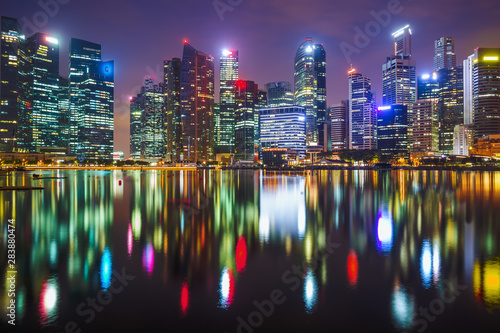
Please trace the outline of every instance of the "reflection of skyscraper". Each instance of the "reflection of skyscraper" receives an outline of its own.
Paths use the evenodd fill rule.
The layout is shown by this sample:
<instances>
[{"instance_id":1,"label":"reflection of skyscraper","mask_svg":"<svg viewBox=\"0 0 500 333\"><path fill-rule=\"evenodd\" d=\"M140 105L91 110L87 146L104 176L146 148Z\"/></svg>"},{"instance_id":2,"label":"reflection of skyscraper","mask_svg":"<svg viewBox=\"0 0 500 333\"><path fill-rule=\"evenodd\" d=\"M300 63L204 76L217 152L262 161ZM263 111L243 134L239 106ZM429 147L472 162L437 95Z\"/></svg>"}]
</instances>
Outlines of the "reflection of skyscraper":
<instances>
[{"instance_id":1,"label":"reflection of skyscraper","mask_svg":"<svg viewBox=\"0 0 500 333\"><path fill-rule=\"evenodd\" d=\"M214 157L214 137L213 133L214 117L213 111L214 101L214 65L212 57L195 49L185 41L181 69L181 112L183 119L183 129L184 133L183 144L184 160L192 162L212 160Z\"/></svg>"},{"instance_id":2,"label":"reflection of skyscraper","mask_svg":"<svg viewBox=\"0 0 500 333\"><path fill-rule=\"evenodd\" d=\"M324 145L323 138L324 138L322 128L318 136L318 126L323 126L326 119L326 54L322 44L314 44L312 38L307 37L299 47L296 53L295 59L294 84L294 104L305 108L307 121L307 144L319 142L320 145Z\"/></svg>"},{"instance_id":3,"label":"reflection of skyscraper","mask_svg":"<svg viewBox=\"0 0 500 333\"><path fill-rule=\"evenodd\" d=\"M350 140L349 145L349 149L376 149L376 125L377 127L376 108L371 89L371 83L370 79L352 69L349 73L349 134Z\"/></svg>"},{"instance_id":4,"label":"reflection of skyscraper","mask_svg":"<svg viewBox=\"0 0 500 333\"><path fill-rule=\"evenodd\" d=\"M1 99L0 104L0 144L4 144L11 146L9 150L15 147L17 139L17 122L18 118L17 114L18 80L18 68L19 64L18 57L18 48L20 43L24 42L24 36L17 19L5 17L1 16L0 66L0 95Z\"/></svg>"},{"instance_id":5,"label":"reflection of skyscraper","mask_svg":"<svg viewBox=\"0 0 500 333\"><path fill-rule=\"evenodd\" d=\"M181 60L178 58L172 58L172 60L164 61L164 81L165 105L165 110L166 116L165 120L166 142L166 150L167 160L178 161L182 153L182 122L181 111L180 88Z\"/></svg>"},{"instance_id":6,"label":"reflection of skyscraper","mask_svg":"<svg viewBox=\"0 0 500 333\"><path fill-rule=\"evenodd\" d=\"M239 72L238 51L234 50L222 50L220 57L220 66L219 77L220 95L219 128L217 147L217 153L230 153L234 152L235 138L235 104L234 87L232 83L239 79Z\"/></svg>"}]
</instances>

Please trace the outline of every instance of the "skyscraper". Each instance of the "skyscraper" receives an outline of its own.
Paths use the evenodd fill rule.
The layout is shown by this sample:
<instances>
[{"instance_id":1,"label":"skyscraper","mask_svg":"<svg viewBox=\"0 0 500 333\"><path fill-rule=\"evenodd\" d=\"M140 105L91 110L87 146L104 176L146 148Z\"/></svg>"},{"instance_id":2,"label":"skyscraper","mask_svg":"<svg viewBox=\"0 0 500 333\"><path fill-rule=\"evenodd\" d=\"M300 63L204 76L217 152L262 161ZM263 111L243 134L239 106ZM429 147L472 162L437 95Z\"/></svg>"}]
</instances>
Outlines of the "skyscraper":
<instances>
[{"instance_id":1,"label":"skyscraper","mask_svg":"<svg viewBox=\"0 0 500 333\"><path fill-rule=\"evenodd\" d=\"M442 153L449 154L453 153L453 147L454 130L457 125L462 125L464 122L464 114L463 67L459 65L458 67L442 68L437 73L440 88L439 89L439 149Z\"/></svg>"},{"instance_id":2,"label":"skyscraper","mask_svg":"<svg viewBox=\"0 0 500 333\"><path fill-rule=\"evenodd\" d=\"M76 146L76 153L79 159L92 161L101 160L111 160L113 151L114 117L114 61L109 61L103 62L101 61L87 67L86 73L84 73L82 81L79 85L80 95L77 105L77 109L81 111L78 129L78 142Z\"/></svg>"},{"instance_id":3,"label":"skyscraper","mask_svg":"<svg viewBox=\"0 0 500 333\"><path fill-rule=\"evenodd\" d=\"M294 95L292 85L290 82L283 81L279 82L270 82L265 85L265 89L267 93L268 107L273 107L292 106L294 102Z\"/></svg>"},{"instance_id":4,"label":"skyscraper","mask_svg":"<svg viewBox=\"0 0 500 333\"><path fill-rule=\"evenodd\" d=\"M411 124L413 134L412 141L413 139L412 148L413 151L428 152L437 152L439 147L439 99L427 99L423 100L419 100L413 104L413 112Z\"/></svg>"},{"instance_id":5,"label":"skyscraper","mask_svg":"<svg viewBox=\"0 0 500 333\"><path fill-rule=\"evenodd\" d=\"M440 93L440 83L436 72L430 74L425 74L417 78L417 100L434 98L438 98Z\"/></svg>"},{"instance_id":6,"label":"skyscraper","mask_svg":"<svg viewBox=\"0 0 500 333\"><path fill-rule=\"evenodd\" d=\"M268 96L266 91L258 89L257 94L257 101L255 106L254 115L254 140L255 150L257 153L260 149L259 133L259 110L268 107Z\"/></svg>"},{"instance_id":7,"label":"skyscraper","mask_svg":"<svg viewBox=\"0 0 500 333\"><path fill-rule=\"evenodd\" d=\"M69 143L69 149L71 154L75 154L79 138L79 125L83 116L84 110L79 109L79 100L83 97L80 86L87 73L87 68L93 66L101 61L101 45L83 40L74 38L72 38L70 42L69 75L69 87L70 101L69 110L70 114L69 119L70 132Z\"/></svg>"},{"instance_id":8,"label":"skyscraper","mask_svg":"<svg viewBox=\"0 0 500 333\"><path fill-rule=\"evenodd\" d=\"M474 76L473 72L474 66L474 55L470 55L463 63L463 80L464 88L463 86L464 96L464 125L471 125L473 121L474 95Z\"/></svg>"},{"instance_id":9,"label":"skyscraper","mask_svg":"<svg viewBox=\"0 0 500 333\"><path fill-rule=\"evenodd\" d=\"M478 48L474 50L473 71L473 126L475 139L481 138L485 136L500 134L500 48Z\"/></svg>"},{"instance_id":10,"label":"skyscraper","mask_svg":"<svg viewBox=\"0 0 500 333\"><path fill-rule=\"evenodd\" d=\"M141 115L141 143L140 145L141 157L148 158L163 158L165 155L165 145L164 115L165 97L163 91L163 83L156 83L152 77L146 77L139 96Z\"/></svg>"},{"instance_id":11,"label":"skyscraper","mask_svg":"<svg viewBox=\"0 0 500 333\"><path fill-rule=\"evenodd\" d=\"M239 80L233 83L235 90L235 102L236 107L235 116L235 160L252 161L254 157L255 148L254 135L255 126L254 121L255 105L258 101L258 95L257 97L258 88L256 84L252 81Z\"/></svg>"},{"instance_id":12,"label":"skyscraper","mask_svg":"<svg viewBox=\"0 0 500 333\"><path fill-rule=\"evenodd\" d=\"M357 73L355 69L351 69L348 73L349 77L349 135L350 139L349 144L349 149L364 149L369 150L377 148L376 139L377 117L375 104L371 89L371 80L359 73Z\"/></svg>"},{"instance_id":13,"label":"skyscraper","mask_svg":"<svg viewBox=\"0 0 500 333\"><path fill-rule=\"evenodd\" d=\"M455 43L453 37L442 37L436 40L435 39L434 67L434 71L436 72L444 68L449 68L456 67L456 62Z\"/></svg>"},{"instance_id":14,"label":"skyscraper","mask_svg":"<svg viewBox=\"0 0 500 333\"><path fill-rule=\"evenodd\" d=\"M307 135L307 143L317 143L324 145L322 132L318 136L318 128L322 131L322 126L326 120L326 54L322 44L314 44L312 38L307 37L299 47L296 53L295 59L294 80L294 104L306 108L307 127L306 131Z\"/></svg>"},{"instance_id":15,"label":"skyscraper","mask_svg":"<svg viewBox=\"0 0 500 333\"><path fill-rule=\"evenodd\" d=\"M141 158L141 119L142 111L140 105L140 95L130 99L130 158L137 159Z\"/></svg>"},{"instance_id":16,"label":"skyscraper","mask_svg":"<svg viewBox=\"0 0 500 333\"><path fill-rule=\"evenodd\" d=\"M20 88L24 90L19 97L21 101L18 105L18 115L20 123L20 138L19 147L23 150L34 151L39 147L59 147L63 145L61 133L62 119L59 109L58 101L59 91L59 40L44 33L37 33L30 37L26 41L20 48L19 52L22 63L20 67Z\"/></svg>"},{"instance_id":17,"label":"skyscraper","mask_svg":"<svg viewBox=\"0 0 500 333\"><path fill-rule=\"evenodd\" d=\"M164 85L163 85L165 97L165 111L166 117L165 121L166 139L166 156L168 161L179 161L183 152L182 132L183 134L181 111L181 103L180 94L181 58L172 58L172 60L164 61Z\"/></svg>"},{"instance_id":18,"label":"skyscraper","mask_svg":"<svg viewBox=\"0 0 500 333\"><path fill-rule=\"evenodd\" d=\"M378 108L377 123L378 123L377 134L377 140L378 148L382 153L389 154L395 154L403 157L407 155L408 151L407 131L408 127L407 106L403 105L394 105L390 106L383 106Z\"/></svg>"},{"instance_id":19,"label":"skyscraper","mask_svg":"<svg viewBox=\"0 0 500 333\"><path fill-rule=\"evenodd\" d=\"M239 78L239 70L238 51L234 50L222 50L220 56L220 65L219 78L220 96L219 127L217 153L224 153L222 154L234 153L235 137L235 91L232 83L236 82Z\"/></svg>"},{"instance_id":20,"label":"skyscraper","mask_svg":"<svg viewBox=\"0 0 500 333\"><path fill-rule=\"evenodd\" d=\"M1 16L0 61L0 145L4 145L0 149L11 150L16 147L17 143L18 130L17 125L18 121L17 110L18 86L18 72L19 68L18 53L19 45L24 42L25 38L17 19L5 17Z\"/></svg>"},{"instance_id":21,"label":"skyscraper","mask_svg":"<svg viewBox=\"0 0 500 333\"><path fill-rule=\"evenodd\" d=\"M473 142L473 135L472 130L470 125L457 125L454 129L453 150L453 154L456 155L469 156L470 152L470 148Z\"/></svg>"},{"instance_id":22,"label":"skyscraper","mask_svg":"<svg viewBox=\"0 0 500 333\"><path fill-rule=\"evenodd\" d=\"M183 119L183 129L184 133L183 142L183 159L192 162L214 160L214 137L213 133L214 125L214 116L213 112L214 102L214 61L212 57L195 49L185 41L181 66L181 112Z\"/></svg>"},{"instance_id":23,"label":"skyscraper","mask_svg":"<svg viewBox=\"0 0 500 333\"><path fill-rule=\"evenodd\" d=\"M349 148L349 100L345 100L340 102L342 103L332 105L329 109L329 115L331 130L331 151L337 151L347 149Z\"/></svg>"}]
</instances>

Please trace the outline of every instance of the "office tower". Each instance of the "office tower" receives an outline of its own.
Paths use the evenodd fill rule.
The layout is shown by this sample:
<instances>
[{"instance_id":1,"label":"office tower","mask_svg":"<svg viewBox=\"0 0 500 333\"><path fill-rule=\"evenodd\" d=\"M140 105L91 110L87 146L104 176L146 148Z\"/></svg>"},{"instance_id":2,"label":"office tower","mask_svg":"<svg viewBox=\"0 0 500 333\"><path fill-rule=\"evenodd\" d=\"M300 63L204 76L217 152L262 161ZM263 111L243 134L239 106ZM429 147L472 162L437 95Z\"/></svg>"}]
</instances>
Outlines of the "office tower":
<instances>
[{"instance_id":1,"label":"office tower","mask_svg":"<svg viewBox=\"0 0 500 333\"><path fill-rule=\"evenodd\" d=\"M267 108L259 110L260 145L262 150L272 148L281 148L295 151L300 156L304 157L306 150L306 108L295 106L289 107Z\"/></svg>"},{"instance_id":2,"label":"office tower","mask_svg":"<svg viewBox=\"0 0 500 333\"><path fill-rule=\"evenodd\" d=\"M185 41L181 66L181 114L183 118L183 159L191 162L206 161L214 160L214 137L213 133L214 123L214 116L213 112L214 100L214 61L212 57L195 49Z\"/></svg>"},{"instance_id":3,"label":"office tower","mask_svg":"<svg viewBox=\"0 0 500 333\"><path fill-rule=\"evenodd\" d=\"M218 153L219 148L220 138L220 103L214 103L214 151Z\"/></svg>"},{"instance_id":4,"label":"office tower","mask_svg":"<svg viewBox=\"0 0 500 333\"><path fill-rule=\"evenodd\" d=\"M71 133L70 128L70 103L69 84L69 80L63 77L59 77L58 107L61 119L60 124L60 137L60 146L68 148ZM69 149L67 149L67 153L69 153Z\"/></svg>"},{"instance_id":5,"label":"office tower","mask_svg":"<svg viewBox=\"0 0 500 333\"><path fill-rule=\"evenodd\" d=\"M331 151L337 151L342 150L349 149L349 100L345 100L337 104L332 105L329 109L329 115L331 130Z\"/></svg>"},{"instance_id":6,"label":"office tower","mask_svg":"<svg viewBox=\"0 0 500 333\"><path fill-rule=\"evenodd\" d=\"M61 116L58 103L59 87L59 47L57 39L46 34L37 33L30 37L26 41L19 49L20 73L19 81L20 89L25 90L19 92L18 115L20 124L20 135L18 145L21 150L34 151L42 147L62 147L61 137Z\"/></svg>"},{"instance_id":7,"label":"office tower","mask_svg":"<svg viewBox=\"0 0 500 333\"><path fill-rule=\"evenodd\" d=\"M79 102L82 97L82 92L80 86L87 72L87 68L93 66L101 61L101 45L83 40L74 38L72 38L70 42L69 67L69 77L70 111L69 124L70 128L69 149L71 154L76 154L79 135L79 125L82 119L85 110L79 109Z\"/></svg>"},{"instance_id":8,"label":"office tower","mask_svg":"<svg viewBox=\"0 0 500 333\"><path fill-rule=\"evenodd\" d=\"M471 125L458 125L454 127L453 146L453 155L469 156L470 148L473 142L473 134L472 130Z\"/></svg>"},{"instance_id":9,"label":"office tower","mask_svg":"<svg viewBox=\"0 0 500 333\"><path fill-rule=\"evenodd\" d=\"M439 97L440 89L438 77L437 73L430 74L425 74L417 78L417 100L426 99L437 98Z\"/></svg>"},{"instance_id":10,"label":"office tower","mask_svg":"<svg viewBox=\"0 0 500 333\"><path fill-rule=\"evenodd\" d=\"M471 125L473 121L474 95L474 80L473 71L474 59L474 55L470 55L463 63L463 81L464 85L463 89L464 93L464 125Z\"/></svg>"},{"instance_id":11,"label":"office tower","mask_svg":"<svg viewBox=\"0 0 500 333\"><path fill-rule=\"evenodd\" d=\"M265 89L267 93L268 103L268 107L273 107L292 106L293 104L294 95L292 85L290 82L283 81L281 82L271 82L266 84Z\"/></svg>"},{"instance_id":12,"label":"office tower","mask_svg":"<svg viewBox=\"0 0 500 333\"><path fill-rule=\"evenodd\" d=\"M403 28L399 30L392 34L394 41L394 56L398 57L402 57L410 55L411 57L411 49L412 51L411 42L411 37L412 33L409 24Z\"/></svg>"},{"instance_id":13,"label":"office tower","mask_svg":"<svg viewBox=\"0 0 500 333\"><path fill-rule=\"evenodd\" d=\"M295 59L294 80L294 104L305 108L307 121L307 143L324 145L322 132L318 136L318 127L321 132L326 119L326 54L322 44L314 44L312 38L307 37L299 47L296 53Z\"/></svg>"},{"instance_id":14,"label":"office tower","mask_svg":"<svg viewBox=\"0 0 500 333\"><path fill-rule=\"evenodd\" d=\"M98 161L112 159L114 126L114 61L109 61L103 62L101 61L87 67L86 73L84 73L82 80L79 84L79 99L77 103L77 108L80 113L78 131L78 139L76 147L76 153L79 160Z\"/></svg>"},{"instance_id":15,"label":"office tower","mask_svg":"<svg viewBox=\"0 0 500 333\"><path fill-rule=\"evenodd\" d=\"M377 132L377 139L378 149L384 154L391 154L403 157L407 155L408 151L408 146L407 133L408 127L407 106L403 105L393 105L389 106L383 106L378 108L377 123L378 123Z\"/></svg>"},{"instance_id":16,"label":"office tower","mask_svg":"<svg viewBox=\"0 0 500 333\"><path fill-rule=\"evenodd\" d=\"M253 161L255 149L254 140L255 139L254 132L255 127L254 122L255 105L258 100L257 91L258 93L258 86L252 81L239 80L234 82L233 83L235 91L235 161Z\"/></svg>"},{"instance_id":17,"label":"office tower","mask_svg":"<svg viewBox=\"0 0 500 333\"><path fill-rule=\"evenodd\" d=\"M165 127L166 133L166 157L168 161L181 161L181 156L183 153L183 145L182 136L183 130L182 126L181 105L181 87L180 83L181 71L181 58L172 58L172 59L164 62L164 86L166 123Z\"/></svg>"},{"instance_id":18,"label":"office tower","mask_svg":"<svg viewBox=\"0 0 500 333\"><path fill-rule=\"evenodd\" d=\"M25 38L17 19L5 17L1 16L0 61L0 150L12 151L17 145L18 130L17 125L18 121L17 110L18 86L18 72L19 68L18 51L19 45L24 42Z\"/></svg>"},{"instance_id":19,"label":"office tower","mask_svg":"<svg viewBox=\"0 0 500 333\"><path fill-rule=\"evenodd\" d=\"M148 77L144 79L144 84L141 88L141 91L139 96L139 100L141 112L141 140L140 147L141 157L146 158L163 158L165 155L165 131L164 127L165 117L164 115L165 99L163 88L163 83L156 83L153 77Z\"/></svg>"},{"instance_id":20,"label":"office tower","mask_svg":"<svg viewBox=\"0 0 500 333\"><path fill-rule=\"evenodd\" d=\"M439 147L439 99L427 99L425 100L419 100L413 104L413 114L411 120L411 125L413 134L412 141L413 139L412 148L413 151L428 152L437 152Z\"/></svg>"},{"instance_id":21,"label":"office tower","mask_svg":"<svg viewBox=\"0 0 500 333\"><path fill-rule=\"evenodd\" d=\"M137 159L141 158L141 118L142 112L140 104L140 95L135 97L131 97L130 102L130 158Z\"/></svg>"},{"instance_id":22,"label":"office tower","mask_svg":"<svg viewBox=\"0 0 500 333\"><path fill-rule=\"evenodd\" d=\"M449 68L456 67L456 63L455 44L453 37L442 37L434 41L435 48L434 59L434 71L436 72L444 68Z\"/></svg>"},{"instance_id":23,"label":"office tower","mask_svg":"<svg viewBox=\"0 0 500 333\"><path fill-rule=\"evenodd\" d=\"M259 89L257 93L257 101L255 106L254 115L254 140L255 150L256 152L260 151L259 130L259 110L268 107L268 94L266 91L262 90Z\"/></svg>"},{"instance_id":24,"label":"office tower","mask_svg":"<svg viewBox=\"0 0 500 333\"><path fill-rule=\"evenodd\" d=\"M373 96L371 89L371 83L370 79L357 72L354 68L348 72L349 80L349 135L350 139L349 144L349 149L358 149L369 150L377 148L376 141L377 114Z\"/></svg>"},{"instance_id":25,"label":"office tower","mask_svg":"<svg viewBox=\"0 0 500 333\"><path fill-rule=\"evenodd\" d=\"M438 71L439 89L439 150L443 153L448 154L452 154L454 145L453 142L455 127L464 123L464 114L463 67L461 66L456 67L444 68Z\"/></svg>"},{"instance_id":26,"label":"office tower","mask_svg":"<svg viewBox=\"0 0 500 333\"><path fill-rule=\"evenodd\" d=\"M231 82L236 82L239 78L239 70L238 51L234 50L222 50L220 56L219 84L220 90L220 97L218 149L217 153L229 154L234 153L235 139L235 104L234 87Z\"/></svg>"},{"instance_id":27,"label":"office tower","mask_svg":"<svg viewBox=\"0 0 500 333\"><path fill-rule=\"evenodd\" d=\"M475 139L481 138L487 136L500 134L500 48L478 48L474 50L473 71L473 126Z\"/></svg>"}]
</instances>

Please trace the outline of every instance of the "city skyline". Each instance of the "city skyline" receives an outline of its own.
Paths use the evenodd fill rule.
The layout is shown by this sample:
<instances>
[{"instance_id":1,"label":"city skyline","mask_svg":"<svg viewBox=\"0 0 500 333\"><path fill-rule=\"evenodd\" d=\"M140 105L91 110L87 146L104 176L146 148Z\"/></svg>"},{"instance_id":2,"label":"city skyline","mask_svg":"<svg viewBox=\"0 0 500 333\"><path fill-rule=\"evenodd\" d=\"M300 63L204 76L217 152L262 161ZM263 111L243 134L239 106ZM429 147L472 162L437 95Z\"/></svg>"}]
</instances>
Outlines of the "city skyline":
<instances>
[{"instance_id":1,"label":"city skyline","mask_svg":"<svg viewBox=\"0 0 500 333\"><path fill-rule=\"evenodd\" d=\"M67 77L69 42L71 38L80 38L102 45L106 59L115 59L115 149L128 152L129 142L129 97L137 94L145 76L152 75L158 80L163 71L163 60L181 56L182 40L186 39L199 49L215 57L216 77L218 76L218 55L223 48L237 49L239 53L240 77L245 80L252 80L262 87L268 82L285 81L293 82L293 57L297 48L305 37L310 36L317 42L324 45L327 55L327 106L338 103L348 95L345 72L350 67L339 46L342 42L354 45L355 27L365 28L366 24L375 20L370 11L379 12L387 9L388 3L376 3L364 0L361 4L329 4L323 1L315 1L313 10L298 1L289 2L287 7L280 7L276 0L266 4L259 2L242 2L231 11L223 12L223 22L211 2L202 3L181 19L172 16L166 28L161 28L150 34L145 34L140 24L141 20L155 21L160 10L143 10L131 20L122 22L120 18L137 9L134 4L122 1L118 7L110 3L101 4L100 13L88 12L88 8L72 2L58 6L56 15L48 16L47 23L36 30L60 38L60 74ZM413 58L417 60L417 75L433 72L434 40L444 36L455 37L457 63L461 63L477 47L495 47L498 43L493 29L489 28L500 8L497 4L482 1L475 6L484 13L480 19L470 15L467 6L449 1L443 1L437 4L400 2L401 12L392 16L389 21L359 54L352 54L352 64L372 81L373 89L377 94L377 104L381 106L382 76L379 67L386 57L392 33L407 24L411 25L413 32ZM29 22L33 25L33 15L45 10L39 6L26 6L27 1L20 1L2 10L2 15L18 18L22 26ZM159 9L168 5L173 12L186 10L194 0L187 3L155 4ZM307 14L314 10L325 13L319 18L312 21ZM280 29L260 39L262 33L275 25ZM256 26L263 19L266 23L260 29L247 29L249 25ZM138 47L130 48L127 42L132 40ZM275 21L268 19L270 14L277 15ZM361 6L366 4L366 11L360 11ZM157 41L162 33L162 43ZM157 43L150 43L152 37ZM87 20L93 17L92 24ZM218 87L216 82L216 101ZM478 28L470 29L471 25ZM434 17L440 20L430 20Z\"/></svg>"}]
</instances>

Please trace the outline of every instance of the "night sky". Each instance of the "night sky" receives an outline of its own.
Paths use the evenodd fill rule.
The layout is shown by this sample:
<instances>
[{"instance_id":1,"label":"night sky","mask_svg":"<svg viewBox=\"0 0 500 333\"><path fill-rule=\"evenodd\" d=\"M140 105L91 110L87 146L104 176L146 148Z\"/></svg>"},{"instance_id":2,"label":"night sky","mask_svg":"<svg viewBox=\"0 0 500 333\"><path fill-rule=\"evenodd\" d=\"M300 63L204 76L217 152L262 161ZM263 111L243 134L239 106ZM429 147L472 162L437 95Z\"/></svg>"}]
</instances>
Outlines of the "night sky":
<instances>
[{"instance_id":1,"label":"night sky","mask_svg":"<svg viewBox=\"0 0 500 333\"><path fill-rule=\"evenodd\" d=\"M347 99L348 89L346 72L350 66L339 46L343 42L354 45L355 26L364 30L367 23L374 20L371 11L387 10L388 5L396 0L354 0L350 1L316 0L219 0L219 4L233 3L220 16L214 7L214 0L178 0L174 1L142 0L61 0L57 13L44 22L43 8L34 0L1 0L0 15L18 18L23 26L23 18L32 23L35 15L40 26L37 30L60 38L61 75L68 76L68 51L70 38L74 37L102 44L102 60L115 60L115 150L124 150L127 156L129 148L129 112L128 97L136 94L144 78L149 75L161 79L164 59L182 56L183 39L187 39L192 46L215 57L217 82L219 51L224 48L239 49L240 75L242 79L253 80L261 86L270 81L293 81L293 63L296 50L305 37L310 36L315 42L324 44L327 55L327 93L328 105ZM401 0L397 14L392 14L387 25L374 32L368 45L352 56L352 63L358 71L371 78L373 87L377 92L377 101L381 102L381 65L392 52L391 33L410 23L412 30L413 57L417 62L417 75L432 71L434 39L444 36L455 37L458 65L477 47L500 47L500 1L494 0ZM50 3L58 0L41 0Z\"/></svg>"}]
</instances>

